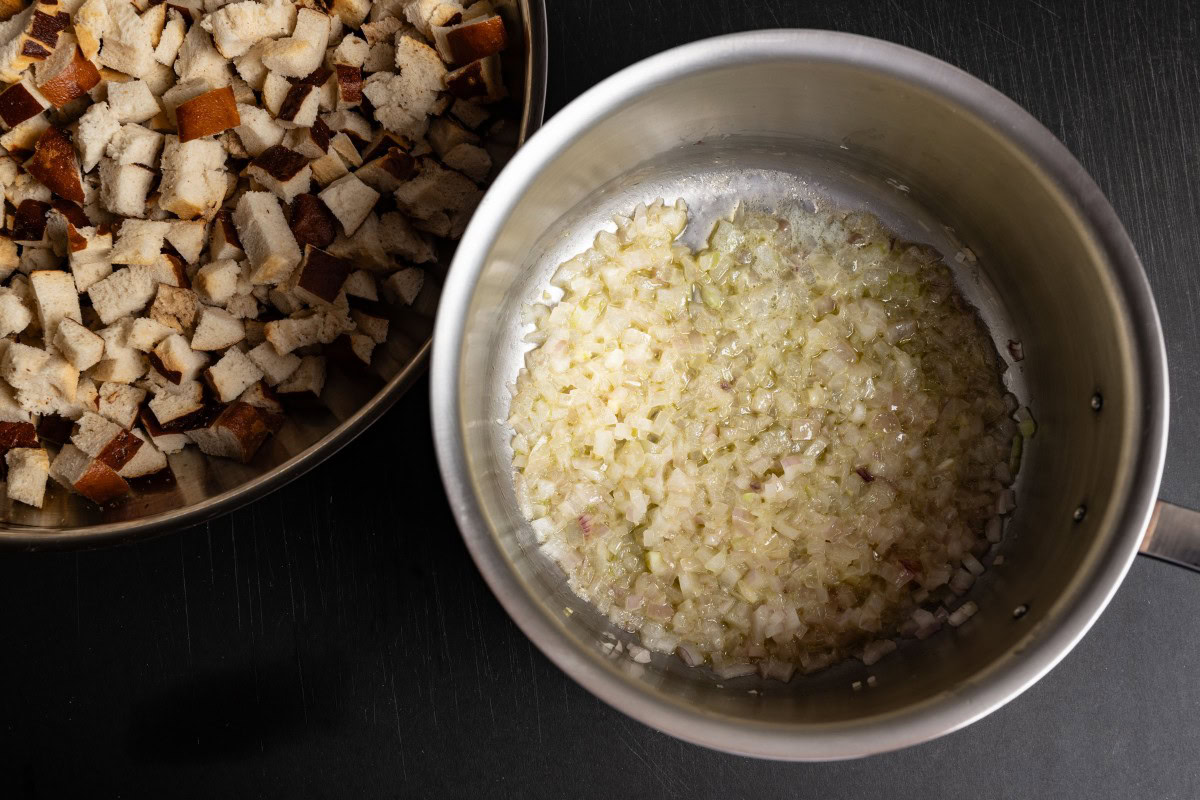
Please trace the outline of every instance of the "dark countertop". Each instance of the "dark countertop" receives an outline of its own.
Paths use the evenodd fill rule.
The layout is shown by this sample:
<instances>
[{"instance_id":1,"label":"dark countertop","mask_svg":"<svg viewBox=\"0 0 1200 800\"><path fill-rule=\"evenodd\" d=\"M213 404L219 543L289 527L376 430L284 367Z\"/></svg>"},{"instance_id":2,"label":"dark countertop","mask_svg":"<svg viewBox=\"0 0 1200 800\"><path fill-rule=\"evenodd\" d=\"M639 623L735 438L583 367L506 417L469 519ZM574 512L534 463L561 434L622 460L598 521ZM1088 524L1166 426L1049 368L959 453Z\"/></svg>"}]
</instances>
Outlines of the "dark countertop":
<instances>
[{"instance_id":1,"label":"dark countertop","mask_svg":"<svg viewBox=\"0 0 1200 800\"><path fill-rule=\"evenodd\" d=\"M1200 797L1200 575L1141 558L1097 626L1051 674L1013 703L964 731L907 751L833 766L754 762L685 745L628 720L585 693L541 656L507 618L476 572L455 530L435 469L428 423L427 382L422 382L369 434L287 489L208 525L130 547L74 554L0 556L0 797L645 797L1184 798ZM722 32L776 26L831 28L875 35L930 52L987 80L1028 108L1069 146L1109 196L1143 256L1162 314L1171 364L1173 419L1163 496L1200 508L1200 417L1186 399L1200 392L1197 315L1200 241L1200 39L1197 11L1185 0L957 2L890 0L550 0L550 112L616 69L667 47Z\"/></svg>"}]
</instances>

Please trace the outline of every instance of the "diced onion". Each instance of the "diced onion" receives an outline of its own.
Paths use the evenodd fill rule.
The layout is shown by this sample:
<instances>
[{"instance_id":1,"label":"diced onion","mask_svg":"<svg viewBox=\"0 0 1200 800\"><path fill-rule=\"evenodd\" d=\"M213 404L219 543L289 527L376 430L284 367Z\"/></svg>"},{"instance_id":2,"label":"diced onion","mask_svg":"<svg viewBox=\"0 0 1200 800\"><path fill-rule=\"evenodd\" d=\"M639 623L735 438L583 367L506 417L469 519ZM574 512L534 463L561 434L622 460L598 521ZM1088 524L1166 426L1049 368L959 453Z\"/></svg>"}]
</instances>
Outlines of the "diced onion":
<instances>
[{"instance_id":1,"label":"diced onion","mask_svg":"<svg viewBox=\"0 0 1200 800\"><path fill-rule=\"evenodd\" d=\"M747 212L716 224L708 250L693 254L675 241L687 223L686 207L658 202L638 209L595 238L593 248L563 263L551 282L556 289L522 317L536 330L510 406L516 495L545 553L562 565L572 590L642 640L629 653L643 664L652 652L676 653L690 666L710 663L722 679L752 674L787 681L797 669L809 673L857 653L869 665L896 648L895 633L925 638L965 610L931 612L919 607L944 586L961 595L984 569L976 556L982 540L999 541L1002 515L1013 510L1014 449L1035 430L1031 416L999 383L1000 358L974 310L955 293L951 273L928 248L899 243L868 214L789 212L784 217Z\"/></svg>"},{"instance_id":2,"label":"diced onion","mask_svg":"<svg viewBox=\"0 0 1200 800\"><path fill-rule=\"evenodd\" d=\"M967 601L949 616L948 621L951 626L956 627L960 626L978 611L977 603L971 601Z\"/></svg>"}]
</instances>

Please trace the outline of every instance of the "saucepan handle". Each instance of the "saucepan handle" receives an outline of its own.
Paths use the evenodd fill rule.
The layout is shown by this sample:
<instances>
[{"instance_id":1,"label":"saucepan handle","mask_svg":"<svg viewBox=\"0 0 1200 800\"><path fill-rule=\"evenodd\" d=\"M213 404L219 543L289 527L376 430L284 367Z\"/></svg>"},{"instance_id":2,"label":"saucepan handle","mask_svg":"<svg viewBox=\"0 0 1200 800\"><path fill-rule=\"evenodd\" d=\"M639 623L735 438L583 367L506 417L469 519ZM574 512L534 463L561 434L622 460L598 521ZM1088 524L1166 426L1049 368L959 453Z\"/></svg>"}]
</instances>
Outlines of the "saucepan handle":
<instances>
[{"instance_id":1,"label":"saucepan handle","mask_svg":"<svg viewBox=\"0 0 1200 800\"><path fill-rule=\"evenodd\" d=\"M1166 561L1200 571L1200 513L1159 500L1156 506L1140 546L1140 553Z\"/></svg>"}]
</instances>

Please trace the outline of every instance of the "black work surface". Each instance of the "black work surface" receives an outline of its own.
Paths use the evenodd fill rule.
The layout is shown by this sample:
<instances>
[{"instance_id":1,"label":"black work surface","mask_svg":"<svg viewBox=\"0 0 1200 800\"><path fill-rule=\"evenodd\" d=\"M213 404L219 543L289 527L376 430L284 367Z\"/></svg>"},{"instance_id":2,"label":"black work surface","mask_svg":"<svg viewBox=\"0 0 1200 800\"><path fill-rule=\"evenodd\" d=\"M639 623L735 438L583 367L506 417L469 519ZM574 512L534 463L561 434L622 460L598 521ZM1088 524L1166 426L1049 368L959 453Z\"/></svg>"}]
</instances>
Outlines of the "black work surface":
<instances>
[{"instance_id":1,"label":"black work surface","mask_svg":"<svg viewBox=\"0 0 1200 800\"><path fill-rule=\"evenodd\" d=\"M678 742L622 717L577 687L537 652L494 601L461 544L439 483L429 437L427 383L422 381L377 427L316 471L255 505L205 526L131 547L75 554L0 556L0 797L635 797L1194 798L1200 796L1200 576L1140 558L1099 624L1057 669L1014 703L966 730L908 751L836 765L784 765L730 757ZM551 0L550 112L621 66L668 47L713 34L759 27L806 26L861 32L900 42L957 64L1014 97L1067 143L1111 198L1146 263L1162 313L1170 355L1174 418L1163 494L1170 500L1200 508L1200 422L1189 399L1200 394L1200 334L1196 325L1200 155L1200 45L1196 12L1180 0L1081 2L963 0L942 4L896 0L798 2L739 0Z\"/></svg>"}]
</instances>

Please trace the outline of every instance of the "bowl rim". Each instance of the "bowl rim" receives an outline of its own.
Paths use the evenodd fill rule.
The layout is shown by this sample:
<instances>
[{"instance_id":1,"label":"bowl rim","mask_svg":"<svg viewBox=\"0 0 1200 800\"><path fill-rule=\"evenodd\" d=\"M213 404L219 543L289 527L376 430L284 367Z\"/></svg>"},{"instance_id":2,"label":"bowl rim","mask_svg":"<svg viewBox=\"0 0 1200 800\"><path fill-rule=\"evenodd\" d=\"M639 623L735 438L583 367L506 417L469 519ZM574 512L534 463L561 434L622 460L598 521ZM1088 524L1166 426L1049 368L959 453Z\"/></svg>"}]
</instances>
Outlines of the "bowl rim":
<instances>
[{"instance_id":1,"label":"bowl rim","mask_svg":"<svg viewBox=\"0 0 1200 800\"><path fill-rule=\"evenodd\" d=\"M381 417L427 370L431 348L431 337L425 339L413 357L365 404L318 440L267 473L192 505L138 519L69 528L51 528L0 522L0 550L43 550L88 548L141 540L205 522L265 496L307 473L346 446ZM525 12L527 35L525 39L525 86L517 144L522 146L541 126L544 119L548 74L548 31L544 0L519 0Z\"/></svg>"},{"instance_id":2,"label":"bowl rim","mask_svg":"<svg viewBox=\"0 0 1200 800\"><path fill-rule=\"evenodd\" d=\"M435 327L430 381L432 425L440 470L461 534L482 575L509 615L542 652L584 688L626 715L685 741L740 755L795 761L839 760L890 751L927 741L968 725L1015 698L1054 667L1084 635L1109 602L1132 563L1153 508L1163 471L1168 421L1166 354L1159 318L1144 269L1119 218L1095 182L1061 142L1017 103L977 78L932 56L884 40L830 31L795 29L746 32L715 37L674 48L629 66L586 91L553 117L503 170L486 195L460 242L441 296ZM649 690L624 676L598 654L582 649L521 581L482 515L464 445L460 389L460 361L472 295L490 249L517 201L543 168L594 123L653 88L693 73L765 61L799 60L865 67L934 94L991 125L1048 177L1087 226L1128 314L1132 364L1140 379L1141 404L1132 411L1140 425L1127 468L1130 477L1124 502L1113 507L1110 540L1097 546L1088 566L1065 587L1044 634L1027 636L1020 658L1003 658L969 683L897 712L833 725L774 725L748 721L693 707Z\"/></svg>"}]
</instances>

